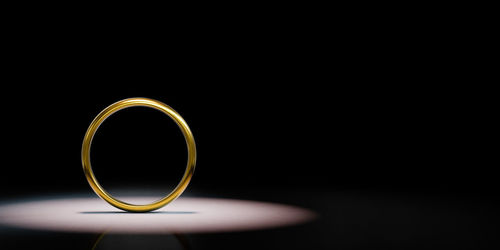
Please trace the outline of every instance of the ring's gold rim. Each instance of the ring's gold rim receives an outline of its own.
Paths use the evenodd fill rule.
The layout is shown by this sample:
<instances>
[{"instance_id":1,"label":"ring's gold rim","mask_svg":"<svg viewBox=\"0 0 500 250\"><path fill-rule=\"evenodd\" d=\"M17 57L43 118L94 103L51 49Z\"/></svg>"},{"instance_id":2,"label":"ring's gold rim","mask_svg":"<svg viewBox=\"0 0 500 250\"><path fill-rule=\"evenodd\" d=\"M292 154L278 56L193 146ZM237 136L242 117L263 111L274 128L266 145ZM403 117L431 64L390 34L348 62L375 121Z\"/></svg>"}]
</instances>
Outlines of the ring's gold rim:
<instances>
[{"instance_id":1,"label":"ring's gold rim","mask_svg":"<svg viewBox=\"0 0 500 250\"><path fill-rule=\"evenodd\" d=\"M147 98L129 98L113 103L98 114L94 119L88 128L83 141L81 154L82 160L82 164L85 175L90 185L97 195L113 206L120 209L131 212L146 212L158 209L166 205L174 200L181 195L188 185L193 175L196 163L196 148L193 135L187 124L181 116L173 109L167 105L159 101ZM185 172L181 180L172 192L163 198L152 203L144 205L135 205L124 202L113 197L107 192L103 188L98 182L92 170L90 159L90 150L92 141L95 134L100 125L110 116L116 112L123 109L136 106L149 107L160 111L164 113L174 120L181 130L184 136L187 145L188 155L187 163Z\"/></svg>"}]
</instances>

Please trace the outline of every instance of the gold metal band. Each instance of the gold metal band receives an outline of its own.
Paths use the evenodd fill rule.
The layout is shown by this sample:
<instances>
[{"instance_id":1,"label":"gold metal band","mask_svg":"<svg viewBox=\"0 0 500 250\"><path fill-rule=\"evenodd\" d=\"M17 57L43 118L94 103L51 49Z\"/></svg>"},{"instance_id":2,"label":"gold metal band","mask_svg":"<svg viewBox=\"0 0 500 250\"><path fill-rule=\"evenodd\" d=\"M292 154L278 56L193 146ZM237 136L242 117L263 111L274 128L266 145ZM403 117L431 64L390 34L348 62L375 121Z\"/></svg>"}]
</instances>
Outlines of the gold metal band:
<instances>
[{"instance_id":1,"label":"gold metal band","mask_svg":"<svg viewBox=\"0 0 500 250\"><path fill-rule=\"evenodd\" d=\"M174 200L181 195L188 185L194 172L196 161L196 148L193 135L187 124L184 120L177 112L167 105L156 100L145 98L129 98L113 103L98 114L89 126L84 138L81 153L83 169L86 177L90 185L97 195L115 207L130 212L146 212L158 209L166 205ZM188 156L186 170L180 182L172 192L165 197L150 204L142 205L137 205L126 203L115 198L105 191L98 182L92 170L90 159L90 151L92 140L97 130L102 123L106 119L114 113L125 108L139 106L154 108L164 113L174 120L181 130L185 138L187 144Z\"/></svg>"}]
</instances>

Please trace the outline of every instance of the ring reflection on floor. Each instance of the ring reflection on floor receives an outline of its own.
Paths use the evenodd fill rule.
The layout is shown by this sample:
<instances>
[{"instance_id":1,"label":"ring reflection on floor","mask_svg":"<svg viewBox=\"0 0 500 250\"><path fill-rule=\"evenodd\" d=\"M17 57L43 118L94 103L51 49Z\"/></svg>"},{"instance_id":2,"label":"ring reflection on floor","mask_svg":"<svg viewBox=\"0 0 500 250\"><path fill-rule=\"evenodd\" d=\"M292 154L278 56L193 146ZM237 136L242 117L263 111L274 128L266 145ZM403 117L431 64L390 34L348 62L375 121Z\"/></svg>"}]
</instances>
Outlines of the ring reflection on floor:
<instances>
[{"instance_id":1,"label":"ring reflection on floor","mask_svg":"<svg viewBox=\"0 0 500 250\"><path fill-rule=\"evenodd\" d=\"M183 249L181 250L191 249L188 241L183 234L178 234L131 234L116 234L102 233L97 239L93 245L92 250L101 250L108 249L106 250L117 249L123 250L130 249L160 249Z\"/></svg>"},{"instance_id":2,"label":"ring reflection on floor","mask_svg":"<svg viewBox=\"0 0 500 250\"><path fill-rule=\"evenodd\" d=\"M154 233L181 233L222 232L252 230L285 226L307 222L315 217L315 213L309 210L293 206L264 202L231 199L182 197L165 207L157 211L148 213L130 213L122 211L110 206L98 198L83 198L61 197L56 199L40 198L7 203L0 205L0 224L13 227L55 231L101 233L105 232L118 233L143 233L147 234ZM137 202L151 200L151 197L128 197Z\"/></svg>"}]
</instances>

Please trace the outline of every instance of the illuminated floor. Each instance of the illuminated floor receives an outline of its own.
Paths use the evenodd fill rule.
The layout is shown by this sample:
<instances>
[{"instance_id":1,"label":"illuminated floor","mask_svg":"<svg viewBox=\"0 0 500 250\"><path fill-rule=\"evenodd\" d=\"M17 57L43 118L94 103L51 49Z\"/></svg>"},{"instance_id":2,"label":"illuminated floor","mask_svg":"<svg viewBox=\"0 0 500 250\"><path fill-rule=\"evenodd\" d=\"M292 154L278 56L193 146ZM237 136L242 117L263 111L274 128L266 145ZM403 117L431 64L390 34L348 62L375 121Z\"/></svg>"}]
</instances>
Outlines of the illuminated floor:
<instances>
[{"instance_id":1,"label":"illuminated floor","mask_svg":"<svg viewBox=\"0 0 500 250\"><path fill-rule=\"evenodd\" d=\"M106 232L127 233L186 233L244 231L278 227L302 223L311 220L315 217L314 212L297 207L273 203L243 200L211 198L180 198L162 209L148 213L130 213L119 210L109 205L99 198L74 198L70 197L48 198L27 199L15 202L10 202L0 205L0 223L7 226L30 229L71 232L98 233ZM154 199L150 197L127 197L126 201L132 201L138 204L145 204Z\"/></svg>"},{"instance_id":2,"label":"illuminated floor","mask_svg":"<svg viewBox=\"0 0 500 250\"><path fill-rule=\"evenodd\" d=\"M75 192L57 197L44 196L36 198L16 198L0 201L0 249L171 249L449 249L500 249L498 241L500 218L500 200L498 196L460 195L451 193L433 194L413 192L378 192L367 190L352 191L296 190L247 191L237 190L233 193L215 192L211 193L237 199L208 198L201 192L188 193L155 213L136 214L123 212L109 205L90 192L82 193ZM128 202L140 203L160 197L149 191L133 192L116 192L119 197ZM271 202L251 201L255 199Z\"/></svg>"}]
</instances>

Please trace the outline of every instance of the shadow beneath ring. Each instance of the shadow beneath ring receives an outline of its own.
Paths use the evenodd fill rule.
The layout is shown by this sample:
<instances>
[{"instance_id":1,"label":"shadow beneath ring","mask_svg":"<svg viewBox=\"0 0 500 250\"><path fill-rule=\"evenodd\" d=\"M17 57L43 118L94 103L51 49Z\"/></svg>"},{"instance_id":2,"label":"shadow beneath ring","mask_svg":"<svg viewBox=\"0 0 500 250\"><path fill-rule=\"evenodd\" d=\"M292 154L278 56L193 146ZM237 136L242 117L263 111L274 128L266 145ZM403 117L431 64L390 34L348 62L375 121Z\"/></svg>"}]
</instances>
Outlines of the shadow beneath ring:
<instances>
[{"instance_id":1,"label":"shadow beneath ring","mask_svg":"<svg viewBox=\"0 0 500 250\"><path fill-rule=\"evenodd\" d=\"M142 213L129 212L125 211L81 211L83 212L79 212L79 214L195 214L198 212L192 211L154 211Z\"/></svg>"}]
</instances>

